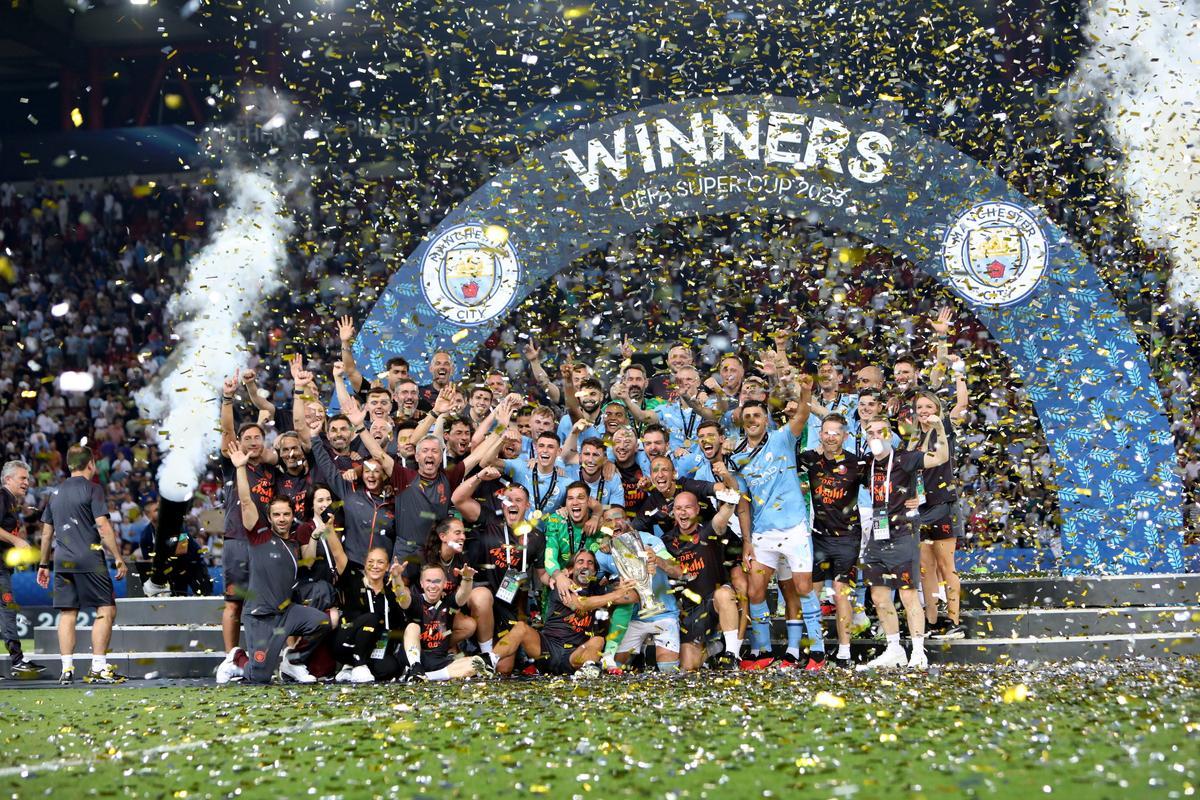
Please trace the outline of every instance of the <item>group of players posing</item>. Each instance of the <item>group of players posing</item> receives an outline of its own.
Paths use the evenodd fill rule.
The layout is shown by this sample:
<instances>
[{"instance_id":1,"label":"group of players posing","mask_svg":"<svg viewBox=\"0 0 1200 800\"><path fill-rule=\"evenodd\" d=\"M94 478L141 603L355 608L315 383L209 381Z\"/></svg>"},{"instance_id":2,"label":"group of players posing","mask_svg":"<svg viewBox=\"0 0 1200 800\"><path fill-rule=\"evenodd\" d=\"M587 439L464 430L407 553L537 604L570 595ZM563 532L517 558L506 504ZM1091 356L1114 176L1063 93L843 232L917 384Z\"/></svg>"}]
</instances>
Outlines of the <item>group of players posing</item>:
<instances>
[{"instance_id":1,"label":"group of players posing","mask_svg":"<svg viewBox=\"0 0 1200 800\"><path fill-rule=\"evenodd\" d=\"M561 384L550 381L533 346L525 348L544 403L530 406L496 373L460 391L450 354L438 351L430 363L433 384L418 387L399 358L373 387L356 371L348 345L354 328L342 321L343 354L332 371L339 412L332 414L319 402L315 376L293 359L294 428L267 447L261 422L233 426L238 376L223 386L222 424L227 471L225 564L227 655L217 681L315 680L314 671L349 681L463 677L492 671L591 675L619 669L645 651L660 671L777 666L820 669L826 662L818 591L826 580L834 585L838 646L834 661L848 666L856 581L869 588L888 647L864 667L925 666L924 628L938 619L934 589L945 589L948 616L942 636L961 637L954 559L953 441L936 394L917 388L913 362L898 362L890 395L877 368L859 370L857 396L840 392L840 369L823 363L814 382L790 363L784 341L760 354L754 375L732 354L703 386L686 347L671 348L668 375L652 377L628 359L608 395L588 367L564 362ZM621 577L612 552L612 536L638 536L652 581L653 600ZM767 594L774 575L784 602L788 644L778 660L772 654ZM912 653L901 647L896 590L906 611ZM955 417L965 407L965 377L957 370ZM945 379L955 359L940 352L936 367ZM925 571L925 608L917 587Z\"/></svg>"}]
</instances>

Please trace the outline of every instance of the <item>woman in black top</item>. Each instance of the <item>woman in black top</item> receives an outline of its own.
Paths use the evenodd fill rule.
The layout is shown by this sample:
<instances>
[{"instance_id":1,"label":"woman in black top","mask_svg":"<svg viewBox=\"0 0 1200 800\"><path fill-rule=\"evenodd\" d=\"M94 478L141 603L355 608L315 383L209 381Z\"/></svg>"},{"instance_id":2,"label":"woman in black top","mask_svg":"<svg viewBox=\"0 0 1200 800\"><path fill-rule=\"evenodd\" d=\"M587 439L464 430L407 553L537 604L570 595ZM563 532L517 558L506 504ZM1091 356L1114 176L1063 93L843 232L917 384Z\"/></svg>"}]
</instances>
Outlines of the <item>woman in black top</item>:
<instances>
[{"instance_id":1,"label":"woman in black top","mask_svg":"<svg viewBox=\"0 0 1200 800\"><path fill-rule=\"evenodd\" d=\"M961 639L966 634L960 623L960 581L956 570L954 557L957 537L956 440L952 423L961 419L966 405L957 403L950 415L950 420L943 427L949 452L949 460L939 466L922 470L917 495L910 503L919 504L920 559L928 636L939 639ZM920 391L915 396L915 423L909 449L930 452L936 448L939 431L933 420L942 417L942 404L932 392ZM944 586L948 621L939 626L937 592L939 586Z\"/></svg>"},{"instance_id":2,"label":"woman in black top","mask_svg":"<svg viewBox=\"0 0 1200 800\"><path fill-rule=\"evenodd\" d=\"M311 523L313 534L309 545L302 549L299 576L295 591L298 602L330 613L331 623L336 626L339 618L334 588L338 575L334 551L343 552L337 536L318 536L317 533L332 533L334 529L332 493L326 485L318 484L313 488L310 504L313 515Z\"/></svg>"},{"instance_id":3,"label":"woman in black top","mask_svg":"<svg viewBox=\"0 0 1200 800\"><path fill-rule=\"evenodd\" d=\"M339 558L342 569L337 585L342 613L341 623L334 635L334 656L343 666L336 676L338 682L366 683L389 680L402 674L407 667L402 648L403 633L408 621L407 606L412 602L407 589L395 574L389 579L390 552L386 547L377 546L368 551L362 572L345 569L345 554Z\"/></svg>"}]
</instances>

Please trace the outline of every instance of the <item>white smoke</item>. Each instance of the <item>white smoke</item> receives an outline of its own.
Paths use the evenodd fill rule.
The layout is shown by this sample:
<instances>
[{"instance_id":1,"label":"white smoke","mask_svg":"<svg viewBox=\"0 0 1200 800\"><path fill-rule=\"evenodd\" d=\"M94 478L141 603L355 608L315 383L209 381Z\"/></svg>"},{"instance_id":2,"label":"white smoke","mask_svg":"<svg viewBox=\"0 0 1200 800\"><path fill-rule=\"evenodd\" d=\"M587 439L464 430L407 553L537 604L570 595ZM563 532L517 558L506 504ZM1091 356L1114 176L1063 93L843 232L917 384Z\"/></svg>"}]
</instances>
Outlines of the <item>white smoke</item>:
<instances>
[{"instance_id":1,"label":"white smoke","mask_svg":"<svg viewBox=\"0 0 1200 800\"><path fill-rule=\"evenodd\" d=\"M1070 101L1101 104L1106 129L1123 155L1116 173L1143 238L1152 246L1166 250L1174 265L1169 285L1172 303L1200 308L1200 64L1200 4L1193 0L1093 0L1084 34L1093 45L1079 63L1067 96Z\"/></svg>"},{"instance_id":2,"label":"white smoke","mask_svg":"<svg viewBox=\"0 0 1200 800\"><path fill-rule=\"evenodd\" d=\"M212 241L192 258L186 283L170 301L167 312L174 321L173 335L177 340L170 371L160 381L138 392L136 398L144 416L153 421L160 448L166 449L159 473L159 492L169 500L189 500L209 454L220 446L219 397L222 381L246 363L246 342L239 329L262 314L262 300L281 286L280 273L286 257L285 245L292 223L285 210L283 197L271 177L239 169L227 175L228 205L216 225Z\"/></svg>"}]
</instances>

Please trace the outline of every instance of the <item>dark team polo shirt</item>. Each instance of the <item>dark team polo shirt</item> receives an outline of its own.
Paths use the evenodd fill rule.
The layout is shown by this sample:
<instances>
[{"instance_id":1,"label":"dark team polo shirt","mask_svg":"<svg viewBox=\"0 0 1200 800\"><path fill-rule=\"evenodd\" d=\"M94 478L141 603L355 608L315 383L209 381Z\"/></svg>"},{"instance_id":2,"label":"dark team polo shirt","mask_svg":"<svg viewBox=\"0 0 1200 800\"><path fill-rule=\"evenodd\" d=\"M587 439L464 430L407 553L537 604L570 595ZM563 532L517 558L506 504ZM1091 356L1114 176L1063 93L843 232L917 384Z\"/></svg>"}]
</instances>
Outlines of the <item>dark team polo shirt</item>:
<instances>
[{"instance_id":1,"label":"dark team polo shirt","mask_svg":"<svg viewBox=\"0 0 1200 800\"><path fill-rule=\"evenodd\" d=\"M308 542L312 530L310 525L302 525L294 528L291 538L285 539L273 533L268 520L261 518L254 530L246 534L250 546L248 594L246 602L249 612L254 615L265 615L283 612L291 603L293 591L299 576L299 549Z\"/></svg>"},{"instance_id":2,"label":"dark team polo shirt","mask_svg":"<svg viewBox=\"0 0 1200 800\"><path fill-rule=\"evenodd\" d=\"M340 606L344 619L352 620L364 614L372 614L378 625L390 630L402 629L410 620L406 610L401 608L386 575L382 592L375 592L365 584L362 573L356 570L350 570L340 577L336 585Z\"/></svg>"},{"instance_id":3,"label":"dark team polo shirt","mask_svg":"<svg viewBox=\"0 0 1200 800\"><path fill-rule=\"evenodd\" d=\"M882 511L886 500L886 509L891 527L900 528L913 522L915 515L910 517L904 503L916 495L916 477L923 468L924 453L915 450L901 451L894 450L892 454L890 476L888 468L889 458L885 456L881 459L873 458L868 467L873 506L877 514Z\"/></svg>"},{"instance_id":4,"label":"dark team polo shirt","mask_svg":"<svg viewBox=\"0 0 1200 800\"><path fill-rule=\"evenodd\" d=\"M0 486L0 528L8 532L18 536L22 533L21 528L21 516L22 510L20 501L6 489ZM0 559L12 547L6 542L0 542ZM0 561L0 569L4 568L4 564Z\"/></svg>"},{"instance_id":5,"label":"dark team polo shirt","mask_svg":"<svg viewBox=\"0 0 1200 800\"><path fill-rule=\"evenodd\" d=\"M561 602L557 593L552 591L549 595L549 603L548 614L541 634L548 640L565 647L579 647L593 636L597 625L595 611L574 611ZM579 596L593 597L603 593L599 586L594 582L578 591Z\"/></svg>"},{"instance_id":6,"label":"dark team polo shirt","mask_svg":"<svg viewBox=\"0 0 1200 800\"><path fill-rule=\"evenodd\" d=\"M436 603L430 604L417 588L413 601L413 621L420 625L420 639L422 651L428 653L445 657L449 654L451 636L454 616L462 610L455 602L453 593L447 593Z\"/></svg>"},{"instance_id":7,"label":"dark team polo shirt","mask_svg":"<svg viewBox=\"0 0 1200 800\"><path fill-rule=\"evenodd\" d=\"M642 531L651 532L656 525L665 532L675 525L672 513L674 499L667 499L663 493L655 488L646 492L643 502L637 509L635 517L631 521L632 526ZM715 486L713 482L684 478L676 480L676 496L680 492L690 492L700 500L700 509L702 518L710 518L715 514L711 504L704 502L705 498L713 496Z\"/></svg>"},{"instance_id":8,"label":"dark team polo shirt","mask_svg":"<svg viewBox=\"0 0 1200 800\"><path fill-rule=\"evenodd\" d=\"M494 593L498 590L505 573L509 570L521 571L523 549L518 542L517 538L509 529L504 520L491 517L477 526L467 540L466 549L469 563L478 571L474 585L486 587Z\"/></svg>"},{"instance_id":9,"label":"dark team polo shirt","mask_svg":"<svg viewBox=\"0 0 1200 800\"><path fill-rule=\"evenodd\" d=\"M865 484L868 474L868 460L844 452L834 459L829 459L820 451L807 450L800 454L801 464L807 471L813 501L814 523L812 532L828 536L859 535L857 503L859 487Z\"/></svg>"},{"instance_id":10,"label":"dark team polo shirt","mask_svg":"<svg viewBox=\"0 0 1200 800\"><path fill-rule=\"evenodd\" d=\"M402 560L406 559L423 547L431 531L438 521L448 516L451 495L463 480L465 472L463 465L459 464L445 470L440 470L433 479L422 478L416 470L395 466L392 471L391 480L396 493L395 506L395 519L396 531L394 555Z\"/></svg>"},{"instance_id":11,"label":"dark team polo shirt","mask_svg":"<svg viewBox=\"0 0 1200 800\"><path fill-rule=\"evenodd\" d=\"M703 522L688 536L683 535L676 526L665 534L663 541L668 551L679 563L687 580L685 587L705 600L712 598L716 588L726 581L724 559L726 541L714 531L711 522ZM693 607L698 604L684 593L682 597L685 608Z\"/></svg>"},{"instance_id":12,"label":"dark team polo shirt","mask_svg":"<svg viewBox=\"0 0 1200 800\"><path fill-rule=\"evenodd\" d=\"M282 467L276 468L274 476L274 495L288 498L291 502L296 519L307 518L308 505L314 481L313 458L309 453L307 467L302 474L293 476L289 474Z\"/></svg>"},{"instance_id":13,"label":"dark team polo shirt","mask_svg":"<svg viewBox=\"0 0 1200 800\"><path fill-rule=\"evenodd\" d=\"M53 490L41 519L53 526L55 539L54 568L57 573L81 573L86 572L107 574L107 565L96 520L108 514L107 503L100 485L76 475L67 479Z\"/></svg>"},{"instance_id":14,"label":"dark team polo shirt","mask_svg":"<svg viewBox=\"0 0 1200 800\"><path fill-rule=\"evenodd\" d=\"M626 509L636 509L640 507L647 494L647 485L648 477L644 474L635 457L630 465L624 466L616 464L622 483L625 505Z\"/></svg>"},{"instance_id":15,"label":"dark team polo shirt","mask_svg":"<svg viewBox=\"0 0 1200 800\"><path fill-rule=\"evenodd\" d=\"M240 503L237 485L237 470L226 456L220 459L224 488L225 522L224 537L232 539L247 539L247 533L242 523ZM275 470L270 466L262 464L246 464L246 470L251 494L258 510L260 519L266 518L269 504L274 495L275 483Z\"/></svg>"}]
</instances>

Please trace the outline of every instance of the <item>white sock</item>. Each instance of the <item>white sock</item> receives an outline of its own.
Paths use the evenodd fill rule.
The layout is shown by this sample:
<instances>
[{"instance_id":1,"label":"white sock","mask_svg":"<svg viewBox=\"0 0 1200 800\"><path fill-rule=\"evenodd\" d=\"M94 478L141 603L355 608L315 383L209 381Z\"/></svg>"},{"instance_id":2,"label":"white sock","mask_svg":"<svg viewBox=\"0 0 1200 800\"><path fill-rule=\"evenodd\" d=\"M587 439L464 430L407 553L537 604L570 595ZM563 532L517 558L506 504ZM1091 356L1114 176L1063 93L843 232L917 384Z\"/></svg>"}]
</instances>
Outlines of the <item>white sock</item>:
<instances>
[{"instance_id":1,"label":"white sock","mask_svg":"<svg viewBox=\"0 0 1200 800\"><path fill-rule=\"evenodd\" d=\"M107 664L106 656L92 656L92 671L99 672L106 668Z\"/></svg>"},{"instance_id":2,"label":"white sock","mask_svg":"<svg viewBox=\"0 0 1200 800\"><path fill-rule=\"evenodd\" d=\"M65 671L73 669L73 655L65 655L61 657L62 665L62 669Z\"/></svg>"},{"instance_id":3,"label":"white sock","mask_svg":"<svg viewBox=\"0 0 1200 800\"><path fill-rule=\"evenodd\" d=\"M486 654L491 654L493 649L493 639L489 639L489 640L479 643L481 653Z\"/></svg>"},{"instance_id":4,"label":"white sock","mask_svg":"<svg viewBox=\"0 0 1200 800\"><path fill-rule=\"evenodd\" d=\"M851 656L850 644L839 644L836 656L836 658L842 660L849 659Z\"/></svg>"},{"instance_id":5,"label":"white sock","mask_svg":"<svg viewBox=\"0 0 1200 800\"><path fill-rule=\"evenodd\" d=\"M912 646L912 652L924 652L924 636L915 636L911 638Z\"/></svg>"},{"instance_id":6,"label":"white sock","mask_svg":"<svg viewBox=\"0 0 1200 800\"><path fill-rule=\"evenodd\" d=\"M900 643L900 635L898 632L894 634L886 634L887 646L890 648L894 647L898 647Z\"/></svg>"},{"instance_id":7,"label":"white sock","mask_svg":"<svg viewBox=\"0 0 1200 800\"><path fill-rule=\"evenodd\" d=\"M736 657L740 652L742 644L742 639L738 638L738 632L735 630L724 632L723 634L725 645L725 650Z\"/></svg>"},{"instance_id":8,"label":"white sock","mask_svg":"<svg viewBox=\"0 0 1200 800\"><path fill-rule=\"evenodd\" d=\"M450 680L450 675L447 667L443 669L427 672L425 676L428 680L435 681Z\"/></svg>"}]
</instances>

